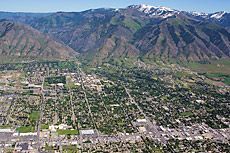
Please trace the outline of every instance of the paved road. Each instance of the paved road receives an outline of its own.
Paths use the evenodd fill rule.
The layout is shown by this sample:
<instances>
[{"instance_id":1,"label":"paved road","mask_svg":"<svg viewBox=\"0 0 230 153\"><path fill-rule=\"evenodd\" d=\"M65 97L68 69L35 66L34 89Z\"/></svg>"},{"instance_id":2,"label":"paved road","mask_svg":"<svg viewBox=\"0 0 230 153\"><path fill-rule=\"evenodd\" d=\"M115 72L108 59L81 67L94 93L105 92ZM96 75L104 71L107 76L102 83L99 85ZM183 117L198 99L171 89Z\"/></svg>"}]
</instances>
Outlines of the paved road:
<instances>
[{"instance_id":1,"label":"paved road","mask_svg":"<svg viewBox=\"0 0 230 153\"><path fill-rule=\"evenodd\" d=\"M38 121L37 130L38 144L38 149L40 152L41 147L40 144L41 146L40 135L41 125L41 121L43 116L44 104L44 87L45 77L43 77L43 79L41 91L41 96L40 111L40 116Z\"/></svg>"},{"instance_id":2,"label":"paved road","mask_svg":"<svg viewBox=\"0 0 230 153\"><path fill-rule=\"evenodd\" d=\"M74 111L73 98L73 91L70 90L70 101L72 114L72 120L74 125L76 126L76 116Z\"/></svg>"},{"instance_id":3,"label":"paved road","mask_svg":"<svg viewBox=\"0 0 230 153\"><path fill-rule=\"evenodd\" d=\"M85 101L87 105L88 109L88 112L90 116L94 126L96 134L97 133L98 134L96 123L93 118L93 115L90 107L89 100L88 100L85 87L83 83L83 79L82 78L84 73L82 71L80 67L79 70L80 74L79 72L80 75L81 85L84 95Z\"/></svg>"}]
</instances>

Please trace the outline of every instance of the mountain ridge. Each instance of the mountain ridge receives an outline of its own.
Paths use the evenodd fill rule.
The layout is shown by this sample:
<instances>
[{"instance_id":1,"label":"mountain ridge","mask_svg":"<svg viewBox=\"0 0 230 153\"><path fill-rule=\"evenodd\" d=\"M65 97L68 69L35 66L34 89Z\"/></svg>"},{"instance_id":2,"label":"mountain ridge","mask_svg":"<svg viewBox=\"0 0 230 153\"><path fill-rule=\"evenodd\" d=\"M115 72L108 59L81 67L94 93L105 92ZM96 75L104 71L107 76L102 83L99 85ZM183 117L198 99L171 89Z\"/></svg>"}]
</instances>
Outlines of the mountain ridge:
<instances>
[{"instance_id":1,"label":"mountain ridge","mask_svg":"<svg viewBox=\"0 0 230 153\"><path fill-rule=\"evenodd\" d=\"M70 48L51 39L50 37L31 27L30 26L15 22L6 20L0 20L0 54L3 56L29 57L35 57L54 58L63 59L71 57L77 54L77 53Z\"/></svg>"},{"instance_id":2,"label":"mountain ridge","mask_svg":"<svg viewBox=\"0 0 230 153\"><path fill-rule=\"evenodd\" d=\"M151 58L158 57L164 59L173 59L185 61L206 61L214 59L229 58L230 46L230 34L229 32L230 26L228 18L230 13L214 14L198 14L176 10L165 7L158 7L143 5L133 5L126 8L116 9L93 9L80 12L60 12L37 18L31 18L30 20L20 21L52 37L54 40L64 44L81 53L81 55L90 59L94 62L98 62L107 61L114 58L127 57L136 57Z\"/></svg>"}]
</instances>

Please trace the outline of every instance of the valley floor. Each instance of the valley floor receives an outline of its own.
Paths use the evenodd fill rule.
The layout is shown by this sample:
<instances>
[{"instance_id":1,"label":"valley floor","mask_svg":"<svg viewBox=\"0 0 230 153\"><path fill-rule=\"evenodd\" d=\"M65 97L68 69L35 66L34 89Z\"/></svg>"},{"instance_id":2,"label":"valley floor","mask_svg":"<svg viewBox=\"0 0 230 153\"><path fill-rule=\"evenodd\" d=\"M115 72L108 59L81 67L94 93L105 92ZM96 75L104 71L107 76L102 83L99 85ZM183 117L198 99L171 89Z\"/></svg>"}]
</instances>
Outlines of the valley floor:
<instances>
[{"instance_id":1,"label":"valley floor","mask_svg":"<svg viewBox=\"0 0 230 153\"><path fill-rule=\"evenodd\" d=\"M123 65L116 65L107 63L95 68L83 65L75 61L54 61L50 62L33 62L13 64L0 64L0 138L1 142L0 147L0 152L21 152L25 151L34 152L150 152L229 152L230 131L229 124L229 101L230 97L229 93L230 89L226 82L222 80L215 80L211 76L200 74L175 64L164 65L164 66L144 64L140 62L135 63L132 67ZM227 75L222 77L229 79Z\"/></svg>"}]
</instances>

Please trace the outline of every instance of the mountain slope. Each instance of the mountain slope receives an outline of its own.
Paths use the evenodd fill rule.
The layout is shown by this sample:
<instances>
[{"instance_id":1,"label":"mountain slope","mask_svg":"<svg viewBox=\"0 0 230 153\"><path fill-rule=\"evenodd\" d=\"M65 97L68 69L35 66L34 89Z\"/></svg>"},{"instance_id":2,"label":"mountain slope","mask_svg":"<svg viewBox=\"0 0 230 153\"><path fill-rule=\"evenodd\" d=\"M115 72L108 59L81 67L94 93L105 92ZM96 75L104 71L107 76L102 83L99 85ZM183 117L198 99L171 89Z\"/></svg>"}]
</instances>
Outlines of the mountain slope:
<instances>
[{"instance_id":1,"label":"mountain slope","mask_svg":"<svg viewBox=\"0 0 230 153\"><path fill-rule=\"evenodd\" d=\"M11 20L13 21L28 22L30 20L34 19L48 16L52 14L53 13L30 13L14 12L4 12L0 11L0 20L5 19Z\"/></svg>"},{"instance_id":2,"label":"mountain slope","mask_svg":"<svg viewBox=\"0 0 230 153\"><path fill-rule=\"evenodd\" d=\"M201 61L213 59L226 58L230 57L230 34L223 28L217 25L206 23L191 23L192 21L187 20L176 17L174 18L169 18L156 25L149 24L136 33L134 37L135 39L134 43L137 48L142 52L144 56L151 57L157 56L166 59L172 58L177 59L184 61Z\"/></svg>"},{"instance_id":3,"label":"mountain slope","mask_svg":"<svg viewBox=\"0 0 230 153\"><path fill-rule=\"evenodd\" d=\"M70 48L64 45L52 40L52 39L38 31L28 26L18 23L10 21L2 20L0 22L0 55L3 56L12 56L31 57L35 57L56 58L68 58L73 56L77 53Z\"/></svg>"},{"instance_id":4,"label":"mountain slope","mask_svg":"<svg viewBox=\"0 0 230 153\"><path fill-rule=\"evenodd\" d=\"M222 12L218 12L210 15L212 16L210 17L214 17L215 18L210 18L211 21L220 25L226 28L230 31L230 13Z\"/></svg>"},{"instance_id":5,"label":"mountain slope","mask_svg":"<svg viewBox=\"0 0 230 153\"><path fill-rule=\"evenodd\" d=\"M155 58L160 58L166 60L175 59L173 60L190 61L206 61L214 59L230 58L230 36L228 22L228 13L223 12L219 12L211 14L188 12L180 11L164 7L157 7L145 5L134 5L123 9L101 9L89 10L82 12L61 12L50 14L50 15L25 21L26 24L28 24L38 30L49 35L57 41L71 47L75 50L80 52L83 57L94 62L99 62L108 61L113 58L128 57Z\"/></svg>"}]
</instances>

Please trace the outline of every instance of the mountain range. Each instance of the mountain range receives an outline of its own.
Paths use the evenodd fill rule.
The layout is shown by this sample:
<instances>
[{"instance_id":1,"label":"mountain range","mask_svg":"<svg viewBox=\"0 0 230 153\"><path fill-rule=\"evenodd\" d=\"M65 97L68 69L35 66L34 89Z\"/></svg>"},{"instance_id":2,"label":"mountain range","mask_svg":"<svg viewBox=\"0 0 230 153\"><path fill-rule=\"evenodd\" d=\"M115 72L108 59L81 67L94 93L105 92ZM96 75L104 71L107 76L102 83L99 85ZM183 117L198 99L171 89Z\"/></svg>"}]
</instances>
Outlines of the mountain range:
<instances>
[{"instance_id":1,"label":"mountain range","mask_svg":"<svg viewBox=\"0 0 230 153\"><path fill-rule=\"evenodd\" d=\"M165 7L157 7L145 5L133 5L126 8L116 9L93 9L81 12L62 12L42 14L30 13L14 13L0 12L0 19L4 19L1 23L0 29L7 29L5 33L0 30L1 35L0 39L1 53L10 55L17 54L17 55L48 56L73 57L73 50L78 53L83 57L95 63L100 63L104 61L108 61L115 58L131 57L140 58L159 58L163 60L196 61L206 61L216 59L225 59L230 57L230 13L224 12L219 12L207 14L205 13L189 12L176 10ZM15 37L15 32L12 32L12 25L9 31L5 25L9 23L13 25L13 31L22 30L21 35L25 32L22 42L20 36ZM31 49L30 47L22 47L26 46L27 38L36 44L40 44ZM45 47L41 45L41 40L50 43L46 43ZM9 39L14 38L14 43ZM4 43L8 39L7 45ZM16 49L11 50L14 48L16 43Z\"/></svg>"}]
</instances>

